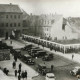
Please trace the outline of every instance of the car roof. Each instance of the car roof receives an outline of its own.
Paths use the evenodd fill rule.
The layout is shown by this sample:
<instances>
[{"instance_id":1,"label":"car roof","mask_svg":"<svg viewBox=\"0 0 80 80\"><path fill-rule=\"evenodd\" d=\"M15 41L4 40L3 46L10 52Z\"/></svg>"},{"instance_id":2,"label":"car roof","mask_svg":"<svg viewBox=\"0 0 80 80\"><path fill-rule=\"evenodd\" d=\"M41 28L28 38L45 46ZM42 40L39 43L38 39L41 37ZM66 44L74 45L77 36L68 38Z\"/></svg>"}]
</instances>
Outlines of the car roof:
<instances>
[{"instance_id":1,"label":"car roof","mask_svg":"<svg viewBox=\"0 0 80 80\"><path fill-rule=\"evenodd\" d=\"M41 66L45 66L45 64L41 64L43 63L39 64Z\"/></svg>"},{"instance_id":2,"label":"car roof","mask_svg":"<svg viewBox=\"0 0 80 80\"><path fill-rule=\"evenodd\" d=\"M30 57L31 57L31 56L27 54L23 56Z\"/></svg>"},{"instance_id":3,"label":"car roof","mask_svg":"<svg viewBox=\"0 0 80 80\"><path fill-rule=\"evenodd\" d=\"M80 67L78 66L75 67L76 69L80 69Z\"/></svg>"},{"instance_id":4,"label":"car roof","mask_svg":"<svg viewBox=\"0 0 80 80\"><path fill-rule=\"evenodd\" d=\"M47 73L46 76L55 76L54 73Z\"/></svg>"}]
</instances>

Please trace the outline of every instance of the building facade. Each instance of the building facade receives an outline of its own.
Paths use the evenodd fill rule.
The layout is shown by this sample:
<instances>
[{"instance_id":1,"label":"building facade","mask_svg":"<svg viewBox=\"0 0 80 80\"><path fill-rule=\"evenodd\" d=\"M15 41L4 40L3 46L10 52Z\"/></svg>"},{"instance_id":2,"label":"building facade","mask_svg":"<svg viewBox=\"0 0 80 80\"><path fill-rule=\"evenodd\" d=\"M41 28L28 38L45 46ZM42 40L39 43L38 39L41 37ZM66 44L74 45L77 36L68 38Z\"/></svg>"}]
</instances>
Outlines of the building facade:
<instances>
[{"instance_id":1,"label":"building facade","mask_svg":"<svg viewBox=\"0 0 80 80\"><path fill-rule=\"evenodd\" d=\"M62 15L57 14L43 15L31 15L33 14L29 15L29 17L25 20L24 20L26 25L24 26L27 27L27 32L26 30L27 34L26 32L27 35L35 36L49 40L65 40L78 39L78 35L79 35L72 26L67 19L64 19Z\"/></svg>"},{"instance_id":2,"label":"building facade","mask_svg":"<svg viewBox=\"0 0 80 80\"><path fill-rule=\"evenodd\" d=\"M11 4L0 4L0 36L5 36L7 34L10 36L12 33L12 31L17 31L17 35L20 35L22 31L23 26L22 21L23 21L23 17L22 14L23 14L19 6L18 5L14 5L10 3Z\"/></svg>"}]
</instances>

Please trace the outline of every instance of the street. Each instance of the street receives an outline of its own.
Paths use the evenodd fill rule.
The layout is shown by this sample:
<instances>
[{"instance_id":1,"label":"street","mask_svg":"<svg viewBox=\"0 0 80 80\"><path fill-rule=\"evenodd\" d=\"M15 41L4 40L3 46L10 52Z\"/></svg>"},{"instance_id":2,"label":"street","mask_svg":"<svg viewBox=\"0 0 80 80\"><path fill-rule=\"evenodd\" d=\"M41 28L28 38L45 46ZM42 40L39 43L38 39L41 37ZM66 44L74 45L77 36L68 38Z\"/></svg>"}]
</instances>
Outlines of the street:
<instances>
[{"instance_id":1,"label":"street","mask_svg":"<svg viewBox=\"0 0 80 80\"><path fill-rule=\"evenodd\" d=\"M49 68L52 66L50 65L54 65L54 73L56 77L56 80L77 80L77 77L76 76L72 76L70 73L70 69L71 70L76 66L80 66L80 64L75 62L71 60L69 60L61 56L57 55L53 53L54 55L54 59L50 61L44 61L43 62L41 58L34 59L37 65L38 64L46 62L45 63L45 65ZM33 80L45 80L45 76L42 76L41 74L37 75L39 76L33 77ZM29 66L32 67L35 71L36 69L36 65L32 65L34 66ZM22 51L22 54L28 54L28 52L26 51ZM13 41L13 45L14 43L17 44L17 41ZM47 51L45 52L49 53L51 52ZM22 44L24 43L20 43L19 48L21 44ZM18 43L19 43L19 42L18 41Z\"/></svg>"}]
</instances>

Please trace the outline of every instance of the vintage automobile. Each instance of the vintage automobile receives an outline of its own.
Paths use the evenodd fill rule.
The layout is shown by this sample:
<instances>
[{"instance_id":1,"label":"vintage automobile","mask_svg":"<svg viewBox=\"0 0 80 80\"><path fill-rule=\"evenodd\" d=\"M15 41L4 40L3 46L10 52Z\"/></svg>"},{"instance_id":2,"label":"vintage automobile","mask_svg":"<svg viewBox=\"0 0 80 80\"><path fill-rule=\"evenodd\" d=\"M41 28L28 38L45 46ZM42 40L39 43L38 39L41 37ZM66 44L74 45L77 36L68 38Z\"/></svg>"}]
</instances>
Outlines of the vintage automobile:
<instances>
[{"instance_id":1,"label":"vintage automobile","mask_svg":"<svg viewBox=\"0 0 80 80\"><path fill-rule=\"evenodd\" d=\"M31 49L31 54L29 55L33 56L36 55L34 54L38 52L36 51L41 51L41 49Z\"/></svg>"},{"instance_id":2,"label":"vintage automobile","mask_svg":"<svg viewBox=\"0 0 80 80\"><path fill-rule=\"evenodd\" d=\"M26 46L20 49L22 50L27 50L31 48L32 48L32 44L28 44L26 45L24 45Z\"/></svg>"},{"instance_id":3,"label":"vintage automobile","mask_svg":"<svg viewBox=\"0 0 80 80\"><path fill-rule=\"evenodd\" d=\"M24 55L22 61L26 63L27 64L32 65L36 64L35 63L31 56L27 54L28 55Z\"/></svg>"},{"instance_id":4,"label":"vintage automobile","mask_svg":"<svg viewBox=\"0 0 80 80\"><path fill-rule=\"evenodd\" d=\"M42 57L46 55L46 51L38 51L32 55L34 56L32 57Z\"/></svg>"},{"instance_id":5,"label":"vintage automobile","mask_svg":"<svg viewBox=\"0 0 80 80\"><path fill-rule=\"evenodd\" d=\"M49 61L53 59L53 54L51 53L52 54L48 54L43 57L42 58L43 61Z\"/></svg>"},{"instance_id":6,"label":"vintage automobile","mask_svg":"<svg viewBox=\"0 0 80 80\"><path fill-rule=\"evenodd\" d=\"M70 71L70 74L74 76L80 75L80 67L79 66L75 66L77 67L74 67L74 69Z\"/></svg>"},{"instance_id":7,"label":"vintage automobile","mask_svg":"<svg viewBox=\"0 0 80 80\"><path fill-rule=\"evenodd\" d=\"M55 73L47 73L45 79L46 80L55 80L56 78L54 74Z\"/></svg>"},{"instance_id":8,"label":"vintage automobile","mask_svg":"<svg viewBox=\"0 0 80 80\"><path fill-rule=\"evenodd\" d=\"M51 69L49 68L47 68L45 64L41 63L42 64L38 64L37 69L38 72L43 75L47 75L45 74L51 71Z\"/></svg>"}]
</instances>

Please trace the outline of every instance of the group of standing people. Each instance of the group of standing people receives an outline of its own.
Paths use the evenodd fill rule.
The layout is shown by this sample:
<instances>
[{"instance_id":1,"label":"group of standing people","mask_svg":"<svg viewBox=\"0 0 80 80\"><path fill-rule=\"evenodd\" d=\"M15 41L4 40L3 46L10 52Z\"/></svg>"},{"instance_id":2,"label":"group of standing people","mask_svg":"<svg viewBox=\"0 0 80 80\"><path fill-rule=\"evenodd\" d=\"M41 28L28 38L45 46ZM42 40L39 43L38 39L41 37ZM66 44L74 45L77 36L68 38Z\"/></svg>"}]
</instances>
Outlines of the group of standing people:
<instances>
[{"instance_id":1,"label":"group of standing people","mask_svg":"<svg viewBox=\"0 0 80 80\"><path fill-rule=\"evenodd\" d=\"M16 70L14 72L16 78L17 76L18 78L18 80L21 80L22 77L23 79L24 80L25 77L27 80L27 71L25 70L26 71L22 71L21 67L22 69L22 64L20 62L18 66L18 71L16 68L16 61L13 61L12 66L14 67L12 68Z\"/></svg>"}]
</instances>

